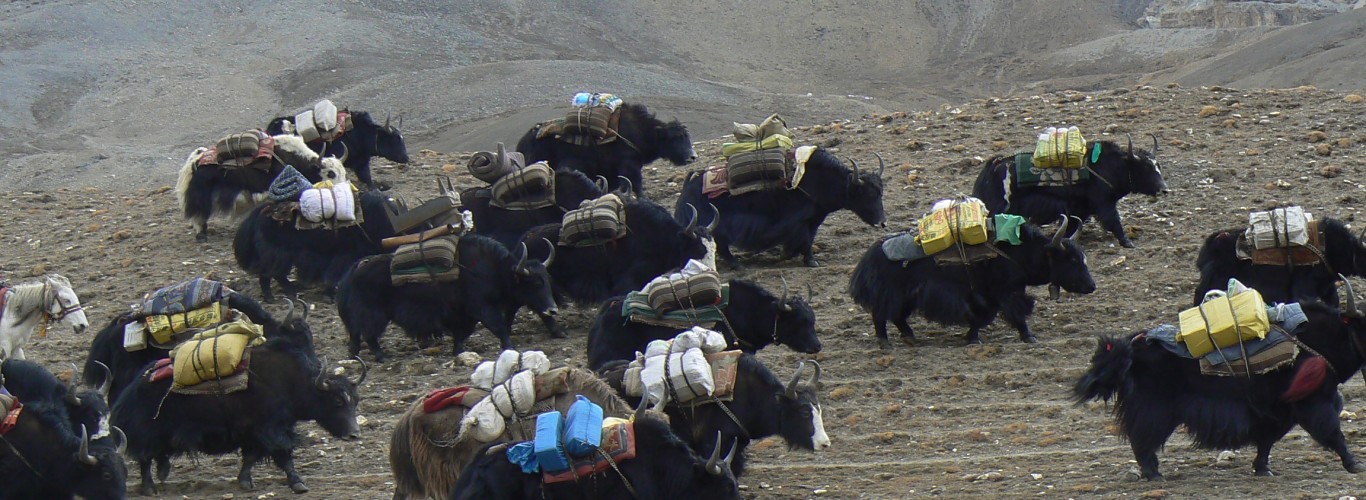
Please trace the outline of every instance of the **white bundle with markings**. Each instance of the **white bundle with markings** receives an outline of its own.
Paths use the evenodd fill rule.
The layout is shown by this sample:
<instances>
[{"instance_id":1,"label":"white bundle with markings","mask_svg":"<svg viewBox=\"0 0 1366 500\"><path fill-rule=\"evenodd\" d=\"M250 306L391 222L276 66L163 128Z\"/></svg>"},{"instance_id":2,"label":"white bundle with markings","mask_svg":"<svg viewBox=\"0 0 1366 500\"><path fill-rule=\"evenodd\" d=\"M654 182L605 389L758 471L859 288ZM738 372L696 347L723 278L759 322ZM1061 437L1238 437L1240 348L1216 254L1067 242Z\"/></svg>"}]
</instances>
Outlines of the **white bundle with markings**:
<instances>
[{"instance_id":1,"label":"white bundle with markings","mask_svg":"<svg viewBox=\"0 0 1366 500\"><path fill-rule=\"evenodd\" d=\"M705 355L725 350L727 344L723 335L714 331L698 327L694 327L669 341L656 340L647 345L646 353L628 367L625 387L627 394L644 396L648 403L660 410L668 402L687 402L697 398L712 395L715 387L711 369ZM632 379L641 381L637 386Z\"/></svg>"},{"instance_id":2,"label":"white bundle with markings","mask_svg":"<svg viewBox=\"0 0 1366 500\"><path fill-rule=\"evenodd\" d=\"M524 370L529 370L538 375L550 369L550 362L547 356L541 351L530 351L520 352L513 350L504 350L495 361L486 361L479 364L471 375L471 387L488 390L498 384L502 383L515 373Z\"/></svg>"},{"instance_id":3,"label":"white bundle with markings","mask_svg":"<svg viewBox=\"0 0 1366 500\"><path fill-rule=\"evenodd\" d=\"M526 417L536 403L535 382L536 374L528 369L517 373L507 380L493 388L486 397L474 405L462 420L456 442L463 442L467 439L473 439L479 442L489 442L501 436L506 429L507 420L514 417Z\"/></svg>"}]
</instances>

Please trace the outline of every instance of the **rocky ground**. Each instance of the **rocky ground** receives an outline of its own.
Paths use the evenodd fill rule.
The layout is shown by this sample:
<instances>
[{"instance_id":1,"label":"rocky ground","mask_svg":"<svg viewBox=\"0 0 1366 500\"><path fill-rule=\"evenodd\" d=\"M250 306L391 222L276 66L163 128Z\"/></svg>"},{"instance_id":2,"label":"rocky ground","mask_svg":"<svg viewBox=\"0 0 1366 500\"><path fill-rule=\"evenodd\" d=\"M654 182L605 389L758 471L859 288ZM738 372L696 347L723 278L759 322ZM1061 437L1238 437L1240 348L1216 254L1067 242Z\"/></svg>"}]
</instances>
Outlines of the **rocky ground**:
<instances>
[{"instance_id":1,"label":"rocky ground","mask_svg":"<svg viewBox=\"0 0 1366 500\"><path fill-rule=\"evenodd\" d=\"M751 446L751 472L741 479L745 494L757 498L886 498L931 496L1078 497L1082 496L1321 498L1366 494L1359 477L1344 473L1337 460L1297 429L1275 449L1272 479L1251 476L1252 450L1225 452L1193 449L1178 435L1161 458L1168 483L1138 481L1131 453L1102 404L1075 406L1068 398L1071 383L1085 368L1098 334L1128 332L1175 320L1197 283L1192 260L1202 238L1213 230L1245 225L1247 211L1290 202L1359 227L1366 191L1366 135L1363 97L1305 88L1260 91L1172 86L978 100L927 112L881 114L828 123L795 123L799 143L824 145L870 166L876 151L886 157L887 230L867 227L847 212L831 217L818 239L819 270L760 254L746 259L748 269L735 275L777 288L781 276L798 289L810 285L825 350L816 357L825 369L824 418L835 447L820 453L793 451L776 439ZM964 347L961 329L915 321L919 344L878 351L868 317L846 295L847 277L861 254L883 234L908 228L937 198L968 193L983 158L1030 148L1039 128L1059 123L1077 124L1089 138L1123 141L1132 133L1136 147L1153 147L1146 134L1157 134L1164 174L1173 191L1159 200L1130 195L1119 207L1138 249L1123 249L1089 223L1080 236L1099 290L1088 296L1066 295L1058 302L1041 300L1032 322L1041 342L1025 345L1000 322L985 332L986 345ZM162 189L70 188L3 193L0 208L0 272L15 280L46 272L64 273L75 284L96 330L147 291L198 275L227 280L239 291L258 292L231 259L232 222L214 219L208 244L196 243L175 207L169 174ZM311 423L300 426L305 444L296 452L299 469L317 497L388 498L393 491L387 463L388 439L396 418L411 402L432 389L464 383L471 368L455 363L447 347L425 351L393 330L383 340L393 359L374 368L362 389L363 441L333 440ZM237 457L179 458L162 495L190 498L264 498L290 495L280 474L268 465L257 467L258 491L241 493L234 482ZM407 167L382 164L375 173L408 199L434 196L436 176L451 175L459 187L475 183L463 168L468 153L421 150ZM523 317L514 330L517 346L545 350L554 360L581 366L591 311L570 311L564 319L572 334L565 340L546 339L538 322ZM57 329L28 349L29 356L58 371L84 358L91 332L80 336ZM305 295L317 306L311 317L321 355L344 358L345 334L332 307L316 291ZM1366 390L1355 380L1342 388L1348 413L1344 426L1353 452L1366 453L1360 415L1366 415ZM660 163L647 168L648 189L659 201L671 206L684 170ZM781 377L790 376L801 356L775 346L759 356ZM468 344L485 358L497 354L497 342L484 331ZM699 136L703 163L718 163L720 139ZM734 116L727 119L755 122L764 116Z\"/></svg>"}]
</instances>

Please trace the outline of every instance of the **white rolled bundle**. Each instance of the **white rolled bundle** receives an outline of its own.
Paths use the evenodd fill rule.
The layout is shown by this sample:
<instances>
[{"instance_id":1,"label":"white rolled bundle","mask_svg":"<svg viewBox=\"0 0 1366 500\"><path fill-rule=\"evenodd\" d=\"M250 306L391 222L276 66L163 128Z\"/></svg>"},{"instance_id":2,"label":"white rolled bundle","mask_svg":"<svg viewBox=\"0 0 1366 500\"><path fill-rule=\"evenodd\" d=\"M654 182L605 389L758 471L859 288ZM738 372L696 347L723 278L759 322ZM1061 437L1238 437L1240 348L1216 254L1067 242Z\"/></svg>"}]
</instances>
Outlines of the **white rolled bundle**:
<instances>
[{"instance_id":1,"label":"white rolled bundle","mask_svg":"<svg viewBox=\"0 0 1366 500\"><path fill-rule=\"evenodd\" d=\"M455 442L462 442L466 439L473 439L479 442L489 442L501 436L506 431L506 419L515 415L523 415L531 411L536 401L534 382L536 375L529 371L520 371L505 382L494 387L486 397L475 405L465 416L460 425L460 430Z\"/></svg>"}]
</instances>

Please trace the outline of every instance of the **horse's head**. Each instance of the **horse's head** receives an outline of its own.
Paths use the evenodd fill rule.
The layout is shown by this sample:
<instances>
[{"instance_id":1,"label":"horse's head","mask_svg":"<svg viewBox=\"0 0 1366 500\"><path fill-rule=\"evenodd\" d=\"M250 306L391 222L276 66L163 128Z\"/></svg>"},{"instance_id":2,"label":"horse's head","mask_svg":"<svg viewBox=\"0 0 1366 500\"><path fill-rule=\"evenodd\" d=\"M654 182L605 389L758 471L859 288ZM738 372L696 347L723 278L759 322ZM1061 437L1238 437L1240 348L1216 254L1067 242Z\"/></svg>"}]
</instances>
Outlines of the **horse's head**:
<instances>
[{"instance_id":1,"label":"horse's head","mask_svg":"<svg viewBox=\"0 0 1366 500\"><path fill-rule=\"evenodd\" d=\"M43 284L45 289L44 298L44 312L54 321L70 325L77 334L84 332L88 326L88 322L79 299L67 278L56 274L50 274L43 277Z\"/></svg>"}]
</instances>

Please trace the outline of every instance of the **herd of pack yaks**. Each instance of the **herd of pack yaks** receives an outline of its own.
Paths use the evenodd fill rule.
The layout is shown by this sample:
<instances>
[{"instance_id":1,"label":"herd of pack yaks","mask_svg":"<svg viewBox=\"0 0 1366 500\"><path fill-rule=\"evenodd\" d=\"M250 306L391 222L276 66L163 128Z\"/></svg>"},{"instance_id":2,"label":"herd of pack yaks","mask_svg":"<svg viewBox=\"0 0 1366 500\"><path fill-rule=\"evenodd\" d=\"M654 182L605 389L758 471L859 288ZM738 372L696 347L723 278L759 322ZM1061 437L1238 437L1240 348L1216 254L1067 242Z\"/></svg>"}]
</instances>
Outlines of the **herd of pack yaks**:
<instances>
[{"instance_id":1,"label":"herd of pack yaks","mask_svg":"<svg viewBox=\"0 0 1366 500\"><path fill-rule=\"evenodd\" d=\"M800 366L786 384L752 354L773 343L807 354L821 351L812 308L800 294L774 293L751 281L731 279L730 303L718 328L733 348L743 350L732 403L666 408L667 419L634 406L619 386L627 362L651 340L673 338L677 329L622 321L624 295L696 258L741 267L731 248L756 252L772 249L817 267L812 245L822 221L846 208L870 226L884 226L882 156L875 172L818 147L798 187L711 198L703 193L702 175L688 174L673 212L646 198L642 166L663 159L681 167L698 159L685 126L659 120L642 105L622 104L616 141L587 147L528 131L516 145L528 162L546 161L555 168L556 207L518 211L491 206L487 188L470 187L459 194L460 208L473 214L475 232L459 238L459 280L393 285L382 239L397 234L388 216L405 210L370 174L372 156L404 164L409 158L399 129L352 111L353 127L329 144L279 133L270 169L235 169L199 162L200 149L187 159L176 187L177 198L201 241L208 240L207 220L261 194L288 164L316 183L339 163L364 186L357 203L367 216L361 224L324 231L302 231L272 218L269 204L256 205L242 220L232 241L239 266L259 279L262 300L274 300L272 281L290 295L315 284L333 298L348 335L348 352L358 360L364 345L377 362L386 358L378 338L392 322L424 346L451 336L456 354L481 323L509 349L515 312L524 307L540 315L551 337L566 335L556 321L558 304L600 307L587 340L588 370L571 369L571 387L605 408L607 416L635 417L638 454L588 481L548 484L507 460L505 443L442 443L467 410L459 404L428 414L419 399L396 425L390 453L397 497L506 498L569 497L736 497L747 444L775 434L795 448L818 449L831 445L822 424L819 365ZM307 307L279 321L245 293L230 292L226 303L263 327L269 342L253 350L249 389L214 397L168 393L170 380L151 382L141 376L166 350L125 351L122 342L131 314L117 315L94 338L79 384L64 385L21 351L33 333L56 321L82 331L87 323L70 282L53 275L12 286L0 328L0 384L24 405L18 426L0 424L0 470L7 474L0 498L125 497L125 455L139 463L143 493L153 494L169 472L169 458L186 453L241 453L240 485L250 489L252 465L268 457L282 470L294 492L308 490L293 464L296 422L310 420L340 439L356 437L359 379L333 374L314 348ZM1255 265L1237 257L1238 228L1216 232L1205 241L1197 259L1201 292L1236 277L1272 302L1301 302L1308 321L1292 333L1302 349L1295 363L1259 376L1202 376L1197 361L1177 356L1137 335L1101 338L1089 369L1076 383L1072 395L1078 402L1116 399L1116 413L1146 479L1161 479L1156 453L1178 426L1185 425L1200 446L1219 450L1256 444L1255 473L1269 474L1269 448L1296 424L1338 455L1349 472L1366 470L1347 448L1338 417L1343 403L1336 389L1366 362L1366 323L1349 286L1345 306L1340 306L1336 282L1366 274L1366 240L1336 219L1325 217L1317 265ZM983 167L972 190L991 212L1025 216L1018 244L997 245L998 258L962 265L939 265L932 259L893 261L878 243L869 248L850 276L849 293L872 317L880 348L890 349L885 322L892 321L907 344L915 338L907 319L914 312L936 323L968 326L967 342L981 343L980 331L1000 313L1026 343L1036 341L1026 322L1036 304L1025 288L1044 285L1086 295L1096 289L1083 250L1071 236L1093 216L1125 247L1131 247L1115 205L1128 193L1165 194L1154 137L1151 151L1111 141L1089 142L1091 182L1036 188L1015 183L1012 157L991 158ZM562 214L613 191L624 200L628 235L605 246L559 246ZM550 400L549 408L564 411L574 397ZM286 117L273 120L267 129L278 134ZM1050 235L1040 226L1059 222Z\"/></svg>"}]
</instances>

